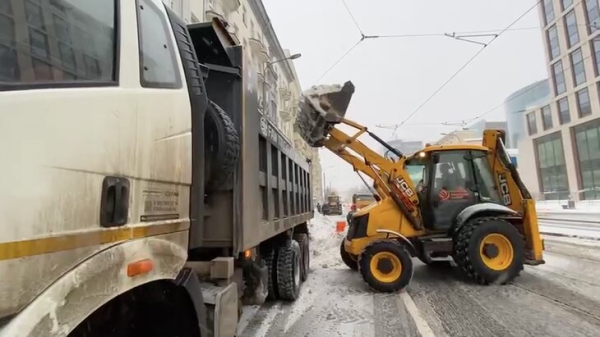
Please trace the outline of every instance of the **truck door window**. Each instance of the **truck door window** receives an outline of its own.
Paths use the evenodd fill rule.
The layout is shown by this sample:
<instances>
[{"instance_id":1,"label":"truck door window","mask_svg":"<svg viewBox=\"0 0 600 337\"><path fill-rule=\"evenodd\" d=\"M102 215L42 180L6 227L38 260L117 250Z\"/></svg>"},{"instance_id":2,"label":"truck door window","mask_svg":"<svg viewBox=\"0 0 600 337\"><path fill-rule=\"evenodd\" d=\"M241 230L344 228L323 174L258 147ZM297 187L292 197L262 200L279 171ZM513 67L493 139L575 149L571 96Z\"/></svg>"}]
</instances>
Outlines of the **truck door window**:
<instances>
[{"instance_id":1,"label":"truck door window","mask_svg":"<svg viewBox=\"0 0 600 337\"><path fill-rule=\"evenodd\" d=\"M44 1L31 1L1 1L0 10L0 90L18 90L30 88L81 86L93 86L99 84L117 84L115 47L117 39L116 1L70 1L66 0Z\"/></svg>"},{"instance_id":2,"label":"truck door window","mask_svg":"<svg viewBox=\"0 0 600 337\"><path fill-rule=\"evenodd\" d=\"M165 13L150 0L138 0L138 19L139 33L140 65L141 83L143 87L154 88L170 88L172 89L181 88L181 82L174 50L171 34Z\"/></svg>"}]
</instances>

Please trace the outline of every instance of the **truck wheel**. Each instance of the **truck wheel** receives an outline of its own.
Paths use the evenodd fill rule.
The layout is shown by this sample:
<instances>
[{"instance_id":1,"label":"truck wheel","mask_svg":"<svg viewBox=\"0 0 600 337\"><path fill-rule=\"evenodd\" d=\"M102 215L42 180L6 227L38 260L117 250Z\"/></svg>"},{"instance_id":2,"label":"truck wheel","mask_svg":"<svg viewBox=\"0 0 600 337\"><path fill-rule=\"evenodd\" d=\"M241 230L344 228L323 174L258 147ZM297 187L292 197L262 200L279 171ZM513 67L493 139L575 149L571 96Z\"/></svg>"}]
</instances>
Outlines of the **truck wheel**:
<instances>
[{"instance_id":1,"label":"truck wheel","mask_svg":"<svg viewBox=\"0 0 600 337\"><path fill-rule=\"evenodd\" d=\"M277 273L276 272L276 251L273 249L269 249L261 255L264 260L268 270L268 283L267 281L268 291L267 300L277 300L277 294L275 286Z\"/></svg>"},{"instance_id":2,"label":"truck wheel","mask_svg":"<svg viewBox=\"0 0 600 337\"><path fill-rule=\"evenodd\" d=\"M355 271L359 270L358 269L357 257L352 255L347 252L346 251L344 247L344 241L342 241L340 248L340 254L343 262L351 269Z\"/></svg>"},{"instance_id":3,"label":"truck wheel","mask_svg":"<svg viewBox=\"0 0 600 337\"><path fill-rule=\"evenodd\" d=\"M236 167L240 149L240 144L238 134L232 121L225 111L212 101L209 101L205 116L204 124L205 146L205 185L208 190L217 190L228 183Z\"/></svg>"},{"instance_id":4,"label":"truck wheel","mask_svg":"<svg viewBox=\"0 0 600 337\"><path fill-rule=\"evenodd\" d=\"M293 301L297 299L299 295L301 274L300 273L301 268L300 261L300 245L294 240L292 240L289 246L284 246L279 248L276 265L277 265L277 276L276 281L279 298L289 301Z\"/></svg>"},{"instance_id":5,"label":"truck wheel","mask_svg":"<svg viewBox=\"0 0 600 337\"><path fill-rule=\"evenodd\" d=\"M413 268L411 256L404 246L395 241L389 240L378 240L368 245L361 254L358 261L359 270L367 284L376 291L389 293L399 291L406 287L411 281L413 274Z\"/></svg>"},{"instance_id":6,"label":"truck wheel","mask_svg":"<svg viewBox=\"0 0 600 337\"><path fill-rule=\"evenodd\" d=\"M472 219L462 226L456 234L454 240L454 258L457 264L467 276L481 284L499 283L504 284L513 280L524 268L524 242L522 236L514 226L501 218L490 217Z\"/></svg>"},{"instance_id":7,"label":"truck wheel","mask_svg":"<svg viewBox=\"0 0 600 337\"><path fill-rule=\"evenodd\" d=\"M310 268L310 257L309 240L309 235L304 233L300 233L295 235L294 239L297 241L300 247L301 257L301 281L307 281L308 275Z\"/></svg>"}]
</instances>

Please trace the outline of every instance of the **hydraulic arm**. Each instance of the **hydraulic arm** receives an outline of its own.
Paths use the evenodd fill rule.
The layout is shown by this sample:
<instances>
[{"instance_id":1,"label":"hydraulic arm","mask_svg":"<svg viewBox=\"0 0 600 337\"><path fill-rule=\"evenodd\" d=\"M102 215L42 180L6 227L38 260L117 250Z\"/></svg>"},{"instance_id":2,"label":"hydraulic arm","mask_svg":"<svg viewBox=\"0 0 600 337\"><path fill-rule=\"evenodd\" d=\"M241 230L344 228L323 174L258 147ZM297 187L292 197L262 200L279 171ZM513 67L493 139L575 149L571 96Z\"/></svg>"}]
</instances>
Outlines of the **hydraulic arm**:
<instances>
[{"instance_id":1,"label":"hydraulic arm","mask_svg":"<svg viewBox=\"0 0 600 337\"><path fill-rule=\"evenodd\" d=\"M350 164L355 171L363 173L372 178L385 197L392 198L414 228L418 230L423 228L419 205L419 200L412 181L404 168L405 156L399 151L391 146L369 131L366 127L355 122L344 118L345 113L354 89L352 82L346 82L342 88L337 87L329 93L324 91L323 87L314 88L312 94L309 93L304 104L309 106L301 106L299 129L311 146L321 146L325 147ZM365 133L399 157L395 161L382 156L357 139ZM341 130L340 125L345 125L357 131L351 135Z\"/></svg>"}]
</instances>

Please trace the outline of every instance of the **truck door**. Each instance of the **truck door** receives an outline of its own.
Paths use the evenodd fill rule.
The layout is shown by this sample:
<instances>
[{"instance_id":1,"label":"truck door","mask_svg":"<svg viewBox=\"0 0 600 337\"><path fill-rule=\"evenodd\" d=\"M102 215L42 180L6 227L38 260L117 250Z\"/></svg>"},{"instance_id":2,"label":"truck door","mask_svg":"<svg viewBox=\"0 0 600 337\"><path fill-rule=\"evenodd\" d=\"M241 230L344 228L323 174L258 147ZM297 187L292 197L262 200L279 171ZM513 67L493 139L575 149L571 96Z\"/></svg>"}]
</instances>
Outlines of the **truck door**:
<instances>
[{"instance_id":1,"label":"truck door","mask_svg":"<svg viewBox=\"0 0 600 337\"><path fill-rule=\"evenodd\" d=\"M180 71L181 66L173 48L173 35L168 25L166 11L159 0L121 1L114 0L94 1L53 0L49 1L0 1L0 152L3 160L0 169L0 274L6 275L0 284L0 319L21 309L56 279L90 256L120 241L141 236L185 229L188 224L190 170L190 115L189 98Z\"/></svg>"}]
</instances>

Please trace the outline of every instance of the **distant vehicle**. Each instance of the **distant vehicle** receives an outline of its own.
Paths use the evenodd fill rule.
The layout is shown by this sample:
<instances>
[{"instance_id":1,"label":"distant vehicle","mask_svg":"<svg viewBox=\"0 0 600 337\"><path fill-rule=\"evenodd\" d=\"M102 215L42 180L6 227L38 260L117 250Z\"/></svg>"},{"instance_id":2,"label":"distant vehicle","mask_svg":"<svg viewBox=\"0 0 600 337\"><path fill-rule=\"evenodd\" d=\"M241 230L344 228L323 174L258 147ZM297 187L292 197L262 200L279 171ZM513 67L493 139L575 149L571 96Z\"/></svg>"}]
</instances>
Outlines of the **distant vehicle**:
<instances>
[{"instance_id":1,"label":"distant vehicle","mask_svg":"<svg viewBox=\"0 0 600 337\"><path fill-rule=\"evenodd\" d=\"M374 196L370 193L365 193L361 194L354 194L352 197L351 211L354 211L359 210L375 202L376 201Z\"/></svg>"},{"instance_id":2,"label":"distant vehicle","mask_svg":"<svg viewBox=\"0 0 600 337\"><path fill-rule=\"evenodd\" d=\"M376 202L376 200L373 194L367 193L362 193L360 194L354 194L352 197L352 203L350 206L350 210L348 213L346 218L348 223L350 222L351 217L353 213L375 202Z\"/></svg>"},{"instance_id":3,"label":"distant vehicle","mask_svg":"<svg viewBox=\"0 0 600 337\"><path fill-rule=\"evenodd\" d=\"M322 207L322 214L325 215L342 215L343 213L343 209L340 196L338 195L332 194L327 197L327 203L325 203Z\"/></svg>"}]
</instances>

